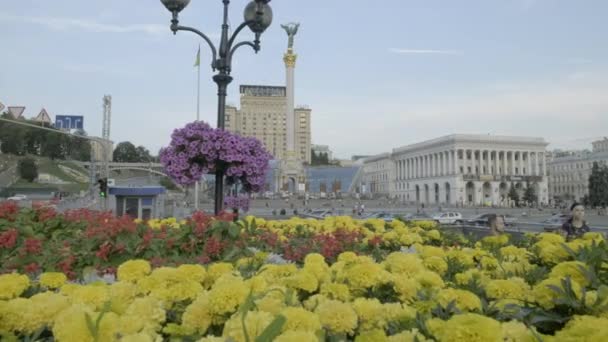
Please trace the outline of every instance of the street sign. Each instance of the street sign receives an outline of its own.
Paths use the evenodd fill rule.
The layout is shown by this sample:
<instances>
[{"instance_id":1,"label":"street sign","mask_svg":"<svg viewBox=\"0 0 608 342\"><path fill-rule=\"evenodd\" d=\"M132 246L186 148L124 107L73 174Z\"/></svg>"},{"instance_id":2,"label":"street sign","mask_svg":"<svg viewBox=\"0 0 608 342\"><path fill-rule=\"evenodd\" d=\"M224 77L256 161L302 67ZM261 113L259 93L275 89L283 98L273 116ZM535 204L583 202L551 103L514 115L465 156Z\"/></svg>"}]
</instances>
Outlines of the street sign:
<instances>
[{"instance_id":1,"label":"street sign","mask_svg":"<svg viewBox=\"0 0 608 342\"><path fill-rule=\"evenodd\" d=\"M83 129L83 126L84 120L83 116L57 115L55 121L55 128L62 129Z\"/></svg>"},{"instance_id":2,"label":"street sign","mask_svg":"<svg viewBox=\"0 0 608 342\"><path fill-rule=\"evenodd\" d=\"M0 112L5 108L4 104L1 102L0 103Z\"/></svg>"},{"instance_id":3,"label":"street sign","mask_svg":"<svg viewBox=\"0 0 608 342\"><path fill-rule=\"evenodd\" d=\"M14 119L16 119L20 118L23 113L24 112L26 107L24 106L9 106L8 109L9 114L11 114L12 115Z\"/></svg>"},{"instance_id":4,"label":"street sign","mask_svg":"<svg viewBox=\"0 0 608 342\"><path fill-rule=\"evenodd\" d=\"M115 186L115 179L109 178L107 180L107 185L112 187Z\"/></svg>"}]
</instances>

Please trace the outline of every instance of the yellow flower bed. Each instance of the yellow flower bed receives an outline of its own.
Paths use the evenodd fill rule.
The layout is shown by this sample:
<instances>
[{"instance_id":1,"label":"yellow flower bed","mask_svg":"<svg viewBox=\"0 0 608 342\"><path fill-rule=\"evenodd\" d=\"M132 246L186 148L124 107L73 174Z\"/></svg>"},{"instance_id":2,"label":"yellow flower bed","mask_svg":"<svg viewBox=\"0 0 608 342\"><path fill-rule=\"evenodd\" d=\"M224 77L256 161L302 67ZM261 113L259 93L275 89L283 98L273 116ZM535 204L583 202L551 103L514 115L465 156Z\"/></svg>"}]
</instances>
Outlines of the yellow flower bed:
<instances>
[{"instance_id":1,"label":"yellow flower bed","mask_svg":"<svg viewBox=\"0 0 608 342\"><path fill-rule=\"evenodd\" d=\"M302 265L265 262L268 253L259 252L235 262L153 268L147 260L130 260L118 266L116 283L70 284L61 273L44 273L34 280L19 274L0 275L0 337L9 341L36 337L42 332L58 341L153 341L191 339L202 341L254 341L270 336L276 341L323 341L330 338L359 341L534 341L540 337L546 341L608 341L608 287L589 277L590 266L578 261L569 261L557 248L566 243L557 235L541 234L530 249L510 245L509 236L483 238L475 247L441 247L433 244L443 238L433 223L420 223L409 227L400 221L356 220L344 217L334 217L321 220L293 218L285 221L256 220L257 227L285 236L298 230L317 233L334 232L338 229L361 232L368 238L381 237L383 246L405 248L378 260L370 256L344 252L330 265L321 254L308 254ZM554 336L544 335L535 328L508 316L515 303L549 311L561 303L559 290L571 289L575 300L581 300L579 311L589 313L574 315ZM596 234L588 234L584 239L568 243L570 247L579 249L595 245L603 239ZM529 273L539 272L538 259L554 263L535 283L530 283ZM179 228L179 221L148 221L151 228L165 226Z\"/></svg>"}]
</instances>

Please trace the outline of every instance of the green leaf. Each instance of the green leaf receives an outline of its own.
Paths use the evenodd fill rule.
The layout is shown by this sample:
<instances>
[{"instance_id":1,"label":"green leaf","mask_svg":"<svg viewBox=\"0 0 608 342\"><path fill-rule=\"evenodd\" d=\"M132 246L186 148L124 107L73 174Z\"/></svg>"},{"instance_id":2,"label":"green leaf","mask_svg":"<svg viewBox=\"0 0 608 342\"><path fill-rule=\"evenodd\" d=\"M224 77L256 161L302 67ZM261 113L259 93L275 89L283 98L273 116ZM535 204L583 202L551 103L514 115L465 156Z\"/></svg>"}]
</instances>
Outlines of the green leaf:
<instances>
[{"instance_id":1,"label":"green leaf","mask_svg":"<svg viewBox=\"0 0 608 342\"><path fill-rule=\"evenodd\" d=\"M280 335L283 327L287 320L285 316L279 314L272 323L267 326L264 330L261 335L258 336L255 340L255 342L262 342L273 341L276 337Z\"/></svg>"},{"instance_id":2,"label":"green leaf","mask_svg":"<svg viewBox=\"0 0 608 342\"><path fill-rule=\"evenodd\" d=\"M97 338L96 337L98 334L97 328L90 315L88 314L90 313L85 313L85 320L89 331L96 341Z\"/></svg>"},{"instance_id":3,"label":"green leaf","mask_svg":"<svg viewBox=\"0 0 608 342\"><path fill-rule=\"evenodd\" d=\"M231 238L237 238L240 234L240 228L238 225L232 224L228 229L228 233Z\"/></svg>"}]
</instances>

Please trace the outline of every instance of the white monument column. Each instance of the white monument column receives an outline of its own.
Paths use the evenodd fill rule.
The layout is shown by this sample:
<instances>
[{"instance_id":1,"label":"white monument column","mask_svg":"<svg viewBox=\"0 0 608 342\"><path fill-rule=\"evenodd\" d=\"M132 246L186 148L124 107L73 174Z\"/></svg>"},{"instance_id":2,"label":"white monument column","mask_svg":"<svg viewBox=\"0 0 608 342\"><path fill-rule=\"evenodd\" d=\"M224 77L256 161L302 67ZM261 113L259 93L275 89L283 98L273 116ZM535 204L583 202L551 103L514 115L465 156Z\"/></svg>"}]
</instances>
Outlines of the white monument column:
<instances>
[{"instance_id":1,"label":"white monument column","mask_svg":"<svg viewBox=\"0 0 608 342\"><path fill-rule=\"evenodd\" d=\"M295 123L294 100L295 102L294 93L294 72L297 55L293 53L292 48L289 48L287 52L284 56L284 60L286 69L286 124L287 131L286 133L287 143L287 159L290 159L295 156Z\"/></svg>"}]
</instances>

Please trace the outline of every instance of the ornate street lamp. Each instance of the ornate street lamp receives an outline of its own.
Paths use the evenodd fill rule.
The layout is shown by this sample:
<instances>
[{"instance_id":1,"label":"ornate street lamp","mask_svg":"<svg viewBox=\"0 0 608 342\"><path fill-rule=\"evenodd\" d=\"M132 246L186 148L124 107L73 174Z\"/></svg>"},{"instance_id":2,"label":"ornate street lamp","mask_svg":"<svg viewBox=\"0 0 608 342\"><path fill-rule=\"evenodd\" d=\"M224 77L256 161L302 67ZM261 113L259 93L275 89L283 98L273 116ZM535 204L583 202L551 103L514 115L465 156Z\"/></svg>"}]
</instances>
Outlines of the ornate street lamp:
<instances>
[{"instance_id":1,"label":"ornate street lamp","mask_svg":"<svg viewBox=\"0 0 608 342\"><path fill-rule=\"evenodd\" d=\"M211 68L218 73L212 77L218 88L218 103L217 126L220 130L225 128L225 114L227 87L232 80L230 75L233 55L238 48L244 46L251 46L256 53L260 50L260 36L270 26L273 16L271 8L268 4L271 0L252 0L244 9L244 22L239 25L229 38L228 33L229 29L228 20L228 14L229 0L222 0L224 6L223 15L223 20L219 50L215 46L205 34L194 28L179 25L178 15L190 2L190 0L161 0L161 2L172 14L170 29L175 34L179 31L190 31L204 39L211 49L212 57ZM223 184L224 172L218 168L215 175L215 204L214 208L216 216L221 211L223 204ZM235 44L237 36L247 26L255 35L254 41L242 41Z\"/></svg>"}]
</instances>

